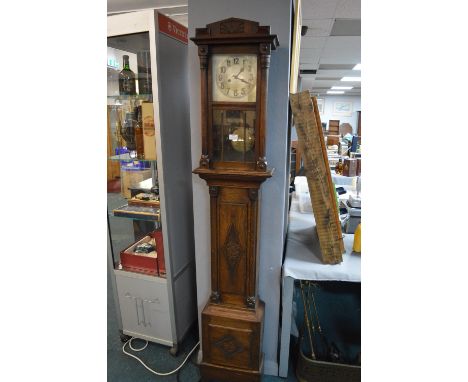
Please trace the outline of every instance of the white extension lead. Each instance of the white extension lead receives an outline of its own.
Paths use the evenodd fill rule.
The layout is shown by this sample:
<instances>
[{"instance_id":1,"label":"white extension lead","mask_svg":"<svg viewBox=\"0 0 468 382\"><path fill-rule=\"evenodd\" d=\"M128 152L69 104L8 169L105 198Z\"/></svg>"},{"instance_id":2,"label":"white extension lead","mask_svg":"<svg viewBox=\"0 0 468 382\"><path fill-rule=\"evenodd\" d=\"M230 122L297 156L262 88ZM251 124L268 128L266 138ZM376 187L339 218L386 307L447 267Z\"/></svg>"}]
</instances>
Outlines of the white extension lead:
<instances>
[{"instance_id":1,"label":"white extension lead","mask_svg":"<svg viewBox=\"0 0 468 382\"><path fill-rule=\"evenodd\" d=\"M137 360L148 370L154 374L160 376L166 376L171 375L175 373L182 368L192 353L193 353L200 343L200 342L197 343L189 353L184 360L175 370L168 372L164 373L160 373L156 371L153 370L144 363L141 359L125 350L125 347L128 343L130 348L134 351L136 352L144 350L147 346L148 345L148 341L146 339L146 344L141 348L137 349L132 347L132 341L134 337L130 338L127 342L126 341L122 348L124 354L125 354Z\"/></svg>"}]
</instances>

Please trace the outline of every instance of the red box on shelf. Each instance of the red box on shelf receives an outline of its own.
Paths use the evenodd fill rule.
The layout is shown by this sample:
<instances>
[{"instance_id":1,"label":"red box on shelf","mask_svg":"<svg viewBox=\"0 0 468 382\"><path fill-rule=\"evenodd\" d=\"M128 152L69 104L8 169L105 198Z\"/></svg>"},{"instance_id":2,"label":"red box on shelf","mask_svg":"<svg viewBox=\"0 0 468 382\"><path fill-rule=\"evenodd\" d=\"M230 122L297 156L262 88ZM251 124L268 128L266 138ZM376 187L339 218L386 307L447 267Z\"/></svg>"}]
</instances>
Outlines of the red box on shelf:
<instances>
[{"instance_id":1,"label":"red box on shelf","mask_svg":"<svg viewBox=\"0 0 468 382\"><path fill-rule=\"evenodd\" d=\"M160 229L152 232L136 242L120 253L120 259L123 270L162 277L166 276L162 230ZM135 253L134 251L136 246L145 243L153 244L156 250L149 253Z\"/></svg>"}]
</instances>

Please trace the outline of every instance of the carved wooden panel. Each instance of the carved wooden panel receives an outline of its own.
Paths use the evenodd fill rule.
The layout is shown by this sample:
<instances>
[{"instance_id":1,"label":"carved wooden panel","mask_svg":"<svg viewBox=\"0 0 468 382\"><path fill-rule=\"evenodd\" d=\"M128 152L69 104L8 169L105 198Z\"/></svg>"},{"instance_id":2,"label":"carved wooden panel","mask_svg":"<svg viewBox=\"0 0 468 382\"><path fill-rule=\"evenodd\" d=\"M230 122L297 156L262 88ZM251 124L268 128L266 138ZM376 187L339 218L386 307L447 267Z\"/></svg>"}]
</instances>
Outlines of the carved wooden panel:
<instances>
[{"instance_id":1,"label":"carved wooden panel","mask_svg":"<svg viewBox=\"0 0 468 382\"><path fill-rule=\"evenodd\" d=\"M261 345L264 310L263 302L259 307L257 312L246 310L240 310L236 308L228 308L218 305L208 305L204 310L202 314L203 352L203 358L206 363L238 368L248 370L259 370L261 359Z\"/></svg>"},{"instance_id":2,"label":"carved wooden panel","mask_svg":"<svg viewBox=\"0 0 468 382\"><path fill-rule=\"evenodd\" d=\"M239 33L243 33L245 28L244 29L245 22L244 24L244 20L235 19L232 19L221 22L219 26L221 35L222 34Z\"/></svg>"},{"instance_id":3,"label":"carved wooden panel","mask_svg":"<svg viewBox=\"0 0 468 382\"><path fill-rule=\"evenodd\" d=\"M223 302L245 304L244 297L247 293L246 286L248 257L249 253L249 223L248 214L250 202L247 189L227 188L222 187L220 193L218 200L218 225L219 229L218 236L218 253L219 291Z\"/></svg>"},{"instance_id":4,"label":"carved wooden panel","mask_svg":"<svg viewBox=\"0 0 468 382\"><path fill-rule=\"evenodd\" d=\"M252 368L252 346L251 342L253 337L252 329L243 329L231 327L227 327L211 324L208 326L209 334L209 340L211 344L211 361L217 364L228 366L233 366L243 368Z\"/></svg>"}]
</instances>

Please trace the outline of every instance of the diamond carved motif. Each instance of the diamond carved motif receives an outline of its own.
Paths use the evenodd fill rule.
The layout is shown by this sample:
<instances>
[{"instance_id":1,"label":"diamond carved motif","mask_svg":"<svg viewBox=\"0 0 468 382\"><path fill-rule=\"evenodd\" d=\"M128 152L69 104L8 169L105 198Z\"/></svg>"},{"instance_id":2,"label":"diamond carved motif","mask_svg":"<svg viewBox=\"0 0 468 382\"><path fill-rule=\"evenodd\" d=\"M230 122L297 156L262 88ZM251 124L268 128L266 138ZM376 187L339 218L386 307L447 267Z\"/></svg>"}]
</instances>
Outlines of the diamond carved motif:
<instances>
[{"instance_id":1,"label":"diamond carved motif","mask_svg":"<svg viewBox=\"0 0 468 382\"><path fill-rule=\"evenodd\" d=\"M222 352L225 358L229 359L231 358L236 354L244 351L243 345L239 343L232 335L228 334L226 334L214 343L214 346L218 347Z\"/></svg>"},{"instance_id":2,"label":"diamond carved motif","mask_svg":"<svg viewBox=\"0 0 468 382\"><path fill-rule=\"evenodd\" d=\"M233 224L231 224L223 247L223 251L225 256L228 263L229 273L231 278L235 277L235 272L238 264L240 260L244 253L240 243L238 234Z\"/></svg>"},{"instance_id":3,"label":"diamond carved motif","mask_svg":"<svg viewBox=\"0 0 468 382\"><path fill-rule=\"evenodd\" d=\"M220 33L225 34L239 33L243 33L244 31L244 22L240 20L227 20L229 21L225 21L220 24Z\"/></svg>"}]
</instances>

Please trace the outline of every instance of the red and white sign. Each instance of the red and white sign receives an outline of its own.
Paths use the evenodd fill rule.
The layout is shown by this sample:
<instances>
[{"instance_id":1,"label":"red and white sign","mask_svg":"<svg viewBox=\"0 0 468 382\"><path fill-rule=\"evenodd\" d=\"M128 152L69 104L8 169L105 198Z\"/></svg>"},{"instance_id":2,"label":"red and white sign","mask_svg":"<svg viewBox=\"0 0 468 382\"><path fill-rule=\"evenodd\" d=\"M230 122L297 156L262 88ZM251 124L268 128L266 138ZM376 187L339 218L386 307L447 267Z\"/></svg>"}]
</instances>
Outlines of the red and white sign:
<instances>
[{"instance_id":1,"label":"red and white sign","mask_svg":"<svg viewBox=\"0 0 468 382\"><path fill-rule=\"evenodd\" d=\"M188 45L188 28L166 16L158 12L158 18L159 30L160 32L176 39Z\"/></svg>"}]
</instances>

